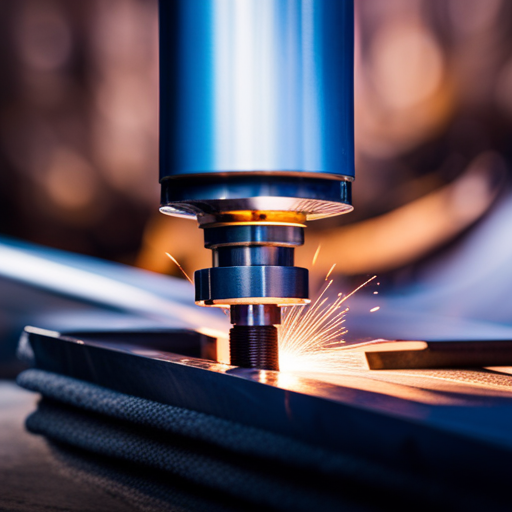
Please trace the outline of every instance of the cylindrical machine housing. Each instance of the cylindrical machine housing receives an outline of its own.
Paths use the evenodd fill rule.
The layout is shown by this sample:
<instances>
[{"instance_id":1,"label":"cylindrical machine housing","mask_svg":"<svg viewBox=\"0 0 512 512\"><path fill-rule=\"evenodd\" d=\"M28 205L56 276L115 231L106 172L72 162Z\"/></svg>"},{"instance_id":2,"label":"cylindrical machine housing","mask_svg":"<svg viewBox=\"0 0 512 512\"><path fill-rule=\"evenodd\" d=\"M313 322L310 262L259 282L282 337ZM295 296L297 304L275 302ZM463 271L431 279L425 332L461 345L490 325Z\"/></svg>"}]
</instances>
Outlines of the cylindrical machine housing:
<instances>
[{"instance_id":1,"label":"cylindrical machine housing","mask_svg":"<svg viewBox=\"0 0 512 512\"><path fill-rule=\"evenodd\" d=\"M311 219L350 211L350 183L354 176L353 91L353 0L161 0L160 5L160 73L161 77L160 152L160 178L162 185L162 211L169 214L200 215L204 212L217 212L238 210L303 211Z\"/></svg>"},{"instance_id":2,"label":"cylindrical machine housing","mask_svg":"<svg viewBox=\"0 0 512 512\"><path fill-rule=\"evenodd\" d=\"M231 311L230 351L232 365L278 370L278 329L282 306L299 306L309 303L308 270L294 266L294 248L303 244L305 221L351 211L351 183L354 177L353 90L353 0L160 0L160 153L161 211L165 214L196 217L205 234L205 246L212 250L212 267L195 272L196 303L205 306L230 307Z\"/></svg>"}]
</instances>

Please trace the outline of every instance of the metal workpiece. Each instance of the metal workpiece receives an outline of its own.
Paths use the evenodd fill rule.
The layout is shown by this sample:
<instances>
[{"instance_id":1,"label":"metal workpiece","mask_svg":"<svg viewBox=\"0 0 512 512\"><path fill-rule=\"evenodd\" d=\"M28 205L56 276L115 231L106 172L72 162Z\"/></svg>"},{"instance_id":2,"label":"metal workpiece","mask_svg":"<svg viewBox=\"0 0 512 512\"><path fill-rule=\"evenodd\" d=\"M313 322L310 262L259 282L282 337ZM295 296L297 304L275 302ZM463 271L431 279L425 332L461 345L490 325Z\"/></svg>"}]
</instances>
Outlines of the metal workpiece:
<instances>
[{"instance_id":1,"label":"metal workpiece","mask_svg":"<svg viewBox=\"0 0 512 512\"><path fill-rule=\"evenodd\" d=\"M340 501L355 485L359 496L376 495L376 503L349 502L348 509L369 510L405 509L419 497L433 510L508 510L510 501L510 466L512 462L511 392L492 387L493 377L510 380L510 376L481 369L462 372L471 381L478 376L478 386L454 382L452 373L448 380L415 372L409 376L401 374L402 384L384 388L385 372L356 379L351 370L320 380L318 373L261 371L257 369L237 368L191 355L190 350L200 351L197 337L175 344L176 336L170 331L158 334L158 342L147 332L109 334L77 332L68 335L50 331L31 332L26 336L37 369L53 373L53 386L57 373L138 398L202 413L208 421L227 421L224 427L239 433L241 425L279 435L281 439L307 444L317 455L313 461L287 443L280 452L275 452L276 443L269 443L270 451L284 455L271 461L279 468L294 466L303 483L315 478L319 497L326 488L338 490L340 482L347 484L340 491ZM217 450L235 445L224 434ZM249 436L253 443L244 443L248 450L241 457L250 457L250 446L256 445L255 436ZM200 420L205 433L210 423Z\"/></svg>"}]
</instances>

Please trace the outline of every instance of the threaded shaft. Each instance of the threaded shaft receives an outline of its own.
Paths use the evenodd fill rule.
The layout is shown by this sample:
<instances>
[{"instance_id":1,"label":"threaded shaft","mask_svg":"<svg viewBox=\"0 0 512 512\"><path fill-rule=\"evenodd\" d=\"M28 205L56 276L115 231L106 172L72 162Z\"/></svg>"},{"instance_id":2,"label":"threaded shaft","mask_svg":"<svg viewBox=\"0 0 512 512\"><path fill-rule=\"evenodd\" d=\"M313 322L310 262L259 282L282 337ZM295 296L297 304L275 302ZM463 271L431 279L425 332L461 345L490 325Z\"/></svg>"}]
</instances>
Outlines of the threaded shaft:
<instances>
[{"instance_id":1,"label":"threaded shaft","mask_svg":"<svg viewBox=\"0 0 512 512\"><path fill-rule=\"evenodd\" d=\"M230 331L230 359L232 365L237 366L270 370L279 370L278 355L278 332L276 327L272 326L247 326L235 325Z\"/></svg>"}]
</instances>

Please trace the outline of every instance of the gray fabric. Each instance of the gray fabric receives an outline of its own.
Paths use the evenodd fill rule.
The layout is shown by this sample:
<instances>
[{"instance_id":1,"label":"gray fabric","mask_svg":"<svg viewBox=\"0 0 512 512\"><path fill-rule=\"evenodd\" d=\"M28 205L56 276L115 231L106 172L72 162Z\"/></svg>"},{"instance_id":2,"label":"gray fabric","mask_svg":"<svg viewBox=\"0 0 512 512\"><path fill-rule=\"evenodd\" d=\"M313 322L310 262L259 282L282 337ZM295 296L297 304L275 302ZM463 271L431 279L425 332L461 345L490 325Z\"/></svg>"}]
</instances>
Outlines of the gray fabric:
<instances>
[{"instance_id":1,"label":"gray fabric","mask_svg":"<svg viewBox=\"0 0 512 512\"><path fill-rule=\"evenodd\" d=\"M102 458L82 452L61 444L50 442L49 447L53 455L56 465L64 476L77 482L84 483L112 496L126 504L127 510L135 509L142 512L159 512L165 510L176 512L238 512L241 508L248 509L238 503L228 503L226 499L214 496L203 496L195 490L171 477L167 473L159 475L146 469L143 474L135 468L129 467L124 463Z\"/></svg>"},{"instance_id":2,"label":"gray fabric","mask_svg":"<svg viewBox=\"0 0 512 512\"><path fill-rule=\"evenodd\" d=\"M293 481L297 475L288 468L278 471L268 462L259 465L242 457L236 458L207 446L199 446L181 439L166 440L165 436L152 432L146 434L128 425L115 422L105 422L102 418L50 402L43 401L36 412L27 419L27 427L31 432L43 434L53 440L70 444L81 449L170 473L202 487L218 490L240 499L263 506L288 510L309 511L317 507L325 511L338 510L341 503L330 491L323 493L314 486L308 485L307 476L299 476L300 485ZM345 498L344 510L370 510L365 507L356 506Z\"/></svg>"},{"instance_id":3,"label":"gray fabric","mask_svg":"<svg viewBox=\"0 0 512 512\"><path fill-rule=\"evenodd\" d=\"M309 470L317 471L323 474L345 478L358 473L363 483L374 484L376 480L381 480L383 485L414 485L413 481L408 477L351 457L330 453L323 449L298 442L282 436L187 409L158 403L127 395L92 384L41 370L32 369L24 372L18 377L18 384L26 389L38 392L45 397L88 411L127 421L140 426L159 429L169 433L184 436L189 439L206 442L242 455L262 457Z\"/></svg>"},{"instance_id":4,"label":"gray fabric","mask_svg":"<svg viewBox=\"0 0 512 512\"><path fill-rule=\"evenodd\" d=\"M21 386L41 393L45 398L27 421L28 429L57 441L100 455L165 472L195 484L201 489L217 490L237 498L269 508L284 510L376 510L387 506L403 504L413 497L421 496L423 502L464 505L471 510L478 501L473 497L453 490L447 485L427 479L424 475L405 474L363 460L331 452L271 433L200 413L126 395L85 382L39 370L28 370L20 375L18 381Z\"/></svg>"},{"instance_id":5,"label":"gray fabric","mask_svg":"<svg viewBox=\"0 0 512 512\"><path fill-rule=\"evenodd\" d=\"M38 392L48 398L89 411L128 421L137 425L155 428L192 439L211 443L226 449L249 455L262 455L301 467L310 468L312 464L320 471L330 474L334 471L347 471L347 465L359 464L354 460L333 461L330 457L326 459L326 450L307 446L287 438L258 429L239 424L194 411L150 401L124 394L71 378L40 370L27 370L18 377L18 384L27 389Z\"/></svg>"}]
</instances>

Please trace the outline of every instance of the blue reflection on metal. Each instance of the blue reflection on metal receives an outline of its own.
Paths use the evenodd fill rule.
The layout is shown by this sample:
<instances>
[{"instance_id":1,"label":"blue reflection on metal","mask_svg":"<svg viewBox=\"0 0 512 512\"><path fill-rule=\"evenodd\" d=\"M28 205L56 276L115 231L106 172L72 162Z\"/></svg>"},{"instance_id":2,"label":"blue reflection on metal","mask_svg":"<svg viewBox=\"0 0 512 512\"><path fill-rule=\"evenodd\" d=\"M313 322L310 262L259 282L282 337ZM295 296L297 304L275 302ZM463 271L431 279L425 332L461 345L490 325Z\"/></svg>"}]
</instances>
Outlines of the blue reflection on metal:
<instances>
[{"instance_id":1,"label":"blue reflection on metal","mask_svg":"<svg viewBox=\"0 0 512 512\"><path fill-rule=\"evenodd\" d=\"M353 0L160 0L161 63L161 178L172 175L211 172L247 171L316 172L353 176Z\"/></svg>"}]
</instances>

